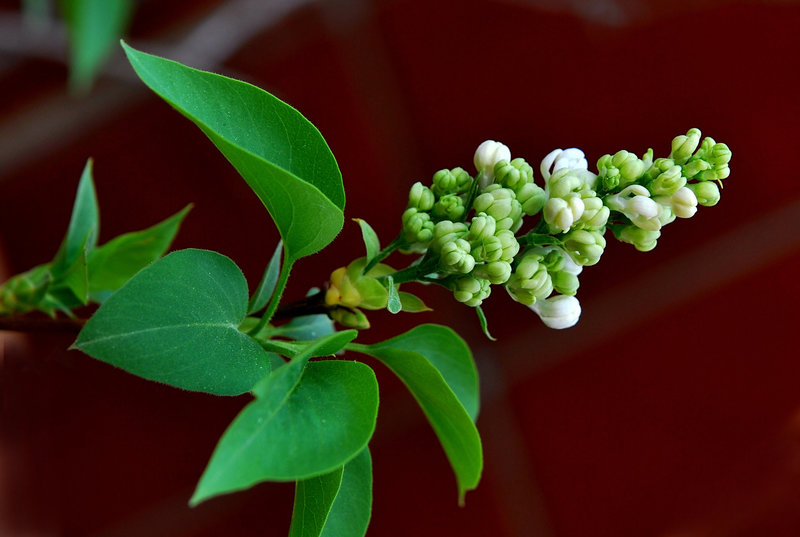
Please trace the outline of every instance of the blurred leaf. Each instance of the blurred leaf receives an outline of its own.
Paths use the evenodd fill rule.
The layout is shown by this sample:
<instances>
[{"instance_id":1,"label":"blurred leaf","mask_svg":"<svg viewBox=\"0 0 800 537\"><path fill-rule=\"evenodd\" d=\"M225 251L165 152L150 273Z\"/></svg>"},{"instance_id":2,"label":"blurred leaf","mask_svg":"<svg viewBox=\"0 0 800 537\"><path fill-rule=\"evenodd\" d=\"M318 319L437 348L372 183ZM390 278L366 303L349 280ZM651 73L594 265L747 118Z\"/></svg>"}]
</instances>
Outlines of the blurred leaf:
<instances>
[{"instance_id":1,"label":"blurred leaf","mask_svg":"<svg viewBox=\"0 0 800 537\"><path fill-rule=\"evenodd\" d=\"M482 330L484 334L488 339L492 341L497 341L490 333L488 329L488 323L485 314L479 304L475 308L479 321Z\"/></svg>"},{"instance_id":2,"label":"blurred leaf","mask_svg":"<svg viewBox=\"0 0 800 537\"><path fill-rule=\"evenodd\" d=\"M294 318L289 322L284 325L274 328L273 334L296 340L303 340L310 341L333 333L335 330L333 322L326 314L313 314Z\"/></svg>"},{"instance_id":3,"label":"blurred leaf","mask_svg":"<svg viewBox=\"0 0 800 537\"><path fill-rule=\"evenodd\" d=\"M421 325L392 339L373 345L350 345L351 349L373 356L383 362L404 382L420 405L438 437L456 475L459 489L459 501L463 502L464 493L476 487L480 478L483 463L480 437L474 423L478 409L478 393L477 374L471 354L463 340L450 329L437 325Z\"/></svg>"},{"instance_id":4,"label":"blurred leaf","mask_svg":"<svg viewBox=\"0 0 800 537\"><path fill-rule=\"evenodd\" d=\"M286 247L285 266L289 266L297 259L315 253L330 243L342 228L345 198L340 171L331 151L318 130L295 109L266 92L252 85L222 76L190 68L173 61L137 51L122 43L128 58L140 78L156 93L200 128L234 166L264 204L279 230Z\"/></svg>"},{"instance_id":5,"label":"blurred leaf","mask_svg":"<svg viewBox=\"0 0 800 537\"><path fill-rule=\"evenodd\" d=\"M334 360L307 362L307 357L300 357L281 367L254 388L255 398L233 421L220 440L190 502L194 505L213 496L247 488L265 480L280 481L302 480L330 473L349 461L365 448L374 430L378 403L378 388L374 372L363 363Z\"/></svg>"},{"instance_id":6,"label":"blurred leaf","mask_svg":"<svg viewBox=\"0 0 800 537\"><path fill-rule=\"evenodd\" d=\"M93 357L116 366L141 377L181 388L221 395L236 395L250 390L256 382L270 372L270 360L257 342L237 329L245 317L248 297L246 281L238 267L228 258L215 252L191 249L173 252L140 271L102 305L84 327L73 346Z\"/></svg>"},{"instance_id":7,"label":"blurred leaf","mask_svg":"<svg viewBox=\"0 0 800 537\"><path fill-rule=\"evenodd\" d=\"M258 287L254 293L248 306L248 315L252 314L259 311L265 307L272 296L277 282L281 266L281 254L283 247L282 241L279 241L277 246L266 268Z\"/></svg>"},{"instance_id":8,"label":"blurred leaf","mask_svg":"<svg viewBox=\"0 0 800 537\"><path fill-rule=\"evenodd\" d=\"M297 482L292 522L288 537L361 537L365 535L371 514L372 498L372 467L369 451L367 447L362 452L344 466L328 474Z\"/></svg>"},{"instance_id":9,"label":"blurred leaf","mask_svg":"<svg viewBox=\"0 0 800 537\"><path fill-rule=\"evenodd\" d=\"M85 90L90 86L102 66L126 29L132 14L133 6L131 0L60 0L60 4L69 35L70 49L70 84L74 89Z\"/></svg>"},{"instance_id":10,"label":"blurred leaf","mask_svg":"<svg viewBox=\"0 0 800 537\"><path fill-rule=\"evenodd\" d=\"M178 231L183 219L191 208L190 204L179 212L163 221L147 229L118 236L102 246L91 251L88 260L89 282L89 292L92 299L101 303L114 291L118 289L136 273L163 255L168 249Z\"/></svg>"}]
</instances>

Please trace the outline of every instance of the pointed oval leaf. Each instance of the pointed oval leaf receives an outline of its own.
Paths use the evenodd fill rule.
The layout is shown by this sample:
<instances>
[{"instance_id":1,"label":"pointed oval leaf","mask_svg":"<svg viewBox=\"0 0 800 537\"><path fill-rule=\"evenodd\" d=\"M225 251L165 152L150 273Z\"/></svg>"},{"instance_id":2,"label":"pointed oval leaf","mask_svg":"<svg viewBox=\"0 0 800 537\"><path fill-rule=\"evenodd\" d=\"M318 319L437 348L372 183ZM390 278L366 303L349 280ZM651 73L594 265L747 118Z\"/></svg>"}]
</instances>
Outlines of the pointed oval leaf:
<instances>
[{"instance_id":1,"label":"pointed oval leaf","mask_svg":"<svg viewBox=\"0 0 800 537\"><path fill-rule=\"evenodd\" d=\"M239 331L238 327L245 317L248 297L246 281L238 267L228 258L215 252L189 249L171 253L139 272L105 302L85 325L73 346L91 356L144 378L187 389L221 395L233 395L246 392L270 372L270 360L255 340Z\"/></svg>"},{"instance_id":2,"label":"pointed oval leaf","mask_svg":"<svg viewBox=\"0 0 800 537\"><path fill-rule=\"evenodd\" d=\"M106 300L111 293L119 288L140 270L164 255L172 242L185 216L192 207L189 205L177 213L157 224L146 229L121 235L90 252L88 259L89 285L90 298L101 303Z\"/></svg>"},{"instance_id":3,"label":"pointed oval leaf","mask_svg":"<svg viewBox=\"0 0 800 537\"><path fill-rule=\"evenodd\" d=\"M298 381L279 398L276 389L250 403L233 421L220 440L190 502L196 504L212 496L248 488L262 481L288 481L306 479L331 472L348 462L366 446L374 430L378 403L378 388L374 373L368 366L358 362L326 360L308 363ZM274 374L286 374L294 362L277 369Z\"/></svg>"},{"instance_id":4,"label":"pointed oval leaf","mask_svg":"<svg viewBox=\"0 0 800 537\"><path fill-rule=\"evenodd\" d=\"M272 296L276 286L281 268L281 253L283 250L283 244L280 240L266 268L261 280L248 305L248 315L252 315L265 307Z\"/></svg>"},{"instance_id":5,"label":"pointed oval leaf","mask_svg":"<svg viewBox=\"0 0 800 537\"><path fill-rule=\"evenodd\" d=\"M372 469L369 451L366 447L362 452L343 467L325 475L297 482L293 514L289 537L361 537L365 535L371 514L372 498Z\"/></svg>"},{"instance_id":6,"label":"pointed oval leaf","mask_svg":"<svg viewBox=\"0 0 800 537\"><path fill-rule=\"evenodd\" d=\"M438 437L456 475L459 491L459 501L463 502L464 493L477 487L482 470L483 462L481 440L473 420L477 413L477 378L474 374L474 364L466 344L453 332L446 327L435 325L421 325L399 336L375 345L350 345L352 349L375 357L389 367L404 383L418 402Z\"/></svg>"},{"instance_id":7,"label":"pointed oval leaf","mask_svg":"<svg viewBox=\"0 0 800 537\"><path fill-rule=\"evenodd\" d=\"M365 265L367 265L377 256L380 251L380 246L379 239L376 232L374 230L365 220L357 218L353 220L359 224L362 234L363 241L366 249Z\"/></svg>"},{"instance_id":8,"label":"pointed oval leaf","mask_svg":"<svg viewBox=\"0 0 800 537\"><path fill-rule=\"evenodd\" d=\"M51 272L55 286L62 284L73 292L82 303L86 302L86 294L88 289L86 269L86 252L90 252L96 245L99 232L99 210L93 180L93 159L88 159L80 179L67 232L51 265ZM73 274L78 266L81 274L77 277ZM78 281L77 288L73 284Z\"/></svg>"},{"instance_id":9,"label":"pointed oval leaf","mask_svg":"<svg viewBox=\"0 0 800 537\"><path fill-rule=\"evenodd\" d=\"M122 43L128 59L141 79L157 94L200 128L233 165L264 204L279 230L287 249L287 255L293 260L315 253L331 242L342 228L345 198L340 171L333 155L319 131L294 108L255 86L219 75L190 68L176 62L138 51Z\"/></svg>"}]
</instances>

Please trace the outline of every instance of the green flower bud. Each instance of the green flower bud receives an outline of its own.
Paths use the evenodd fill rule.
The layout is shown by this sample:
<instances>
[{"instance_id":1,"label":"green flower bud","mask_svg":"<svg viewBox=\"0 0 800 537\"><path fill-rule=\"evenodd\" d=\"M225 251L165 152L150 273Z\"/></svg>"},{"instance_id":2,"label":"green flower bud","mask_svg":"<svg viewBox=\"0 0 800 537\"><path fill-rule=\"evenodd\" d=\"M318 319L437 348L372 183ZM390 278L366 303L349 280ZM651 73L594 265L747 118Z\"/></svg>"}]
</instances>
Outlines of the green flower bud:
<instances>
[{"instance_id":1,"label":"green flower bud","mask_svg":"<svg viewBox=\"0 0 800 537\"><path fill-rule=\"evenodd\" d=\"M516 192L525 185L533 182L533 169L523 158L514 158L511 162L505 161L498 162L495 166L494 171L497 182L502 186L510 189Z\"/></svg>"},{"instance_id":2,"label":"green flower bud","mask_svg":"<svg viewBox=\"0 0 800 537\"><path fill-rule=\"evenodd\" d=\"M610 209L603 204L603 200L598 197L595 196L591 197L582 198L584 205L584 212L573 226L583 229L596 230L605 227L610 214Z\"/></svg>"},{"instance_id":3,"label":"green flower bud","mask_svg":"<svg viewBox=\"0 0 800 537\"><path fill-rule=\"evenodd\" d=\"M661 214L658 218L660 223L662 227L667 225L673 222L677 218L671 206L662 204L661 206L663 210Z\"/></svg>"},{"instance_id":4,"label":"green flower bud","mask_svg":"<svg viewBox=\"0 0 800 537\"><path fill-rule=\"evenodd\" d=\"M686 163L695 151L700 143L701 133L699 129L693 128L686 132L686 134L675 137L672 142L672 150L670 154L670 158L680 165Z\"/></svg>"},{"instance_id":5,"label":"green flower bud","mask_svg":"<svg viewBox=\"0 0 800 537\"><path fill-rule=\"evenodd\" d=\"M567 232L573 225L583 214L585 207L583 202L579 195L574 194L567 199L558 197L552 198L547 201L543 209L543 215L545 220L553 231Z\"/></svg>"},{"instance_id":6,"label":"green flower bud","mask_svg":"<svg viewBox=\"0 0 800 537\"><path fill-rule=\"evenodd\" d=\"M454 298L458 301L464 303L468 306L473 307L477 307L490 295L491 291L490 282L487 280L470 276L466 276L457 279L453 283Z\"/></svg>"},{"instance_id":7,"label":"green flower bud","mask_svg":"<svg viewBox=\"0 0 800 537\"><path fill-rule=\"evenodd\" d=\"M554 290L562 295L573 296L576 294L579 287L579 280L577 275L562 271L551 273Z\"/></svg>"},{"instance_id":8,"label":"green flower bud","mask_svg":"<svg viewBox=\"0 0 800 537\"><path fill-rule=\"evenodd\" d=\"M616 238L622 242L628 243L634 245L637 250L644 252L652 250L656 245L661 232L657 230L653 231L649 230L645 230L633 225L626 225L624 226L614 226L612 229Z\"/></svg>"},{"instance_id":9,"label":"green flower bud","mask_svg":"<svg viewBox=\"0 0 800 537\"><path fill-rule=\"evenodd\" d=\"M495 219L498 229L516 229L521 222L522 212L522 206L516 199L514 192L507 188L503 188L498 185L491 185L484 193L475 198L473 207L477 213L485 213L489 216Z\"/></svg>"},{"instance_id":10,"label":"green flower bud","mask_svg":"<svg viewBox=\"0 0 800 537\"><path fill-rule=\"evenodd\" d=\"M598 231L574 230L566 234L563 238L563 244L565 249L575 262L584 266L590 266L596 264L599 260L604 250L606 243L602 233Z\"/></svg>"},{"instance_id":11,"label":"green flower bud","mask_svg":"<svg viewBox=\"0 0 800 537\"><path fill-rule=\"evenodd\" d=\"M531 309L538 314L543 323L550 328L557 329L564 329L574 326L578 321L581 314L581 308L578 299L573 296L558 295L532 304Z\"/></svg>"},{"instance_id":12,"label":"green flower bud","mask_svg":"<svg viewBox=\"0 0 800 537\"><path fill-rule=\"evenodd\" d=\"M417 209L421 211L428 211L432 209L434 205L435 199L434 193L420 182L416 182L412 186L409 193L409 198L408 207Z\"/></svg>"},{"instance_id":13,"label":"green flower bud","mask_svg":"<svg viewBox=\"0 0 800 537\"><path fill-rule=\"evenodd\" d=\"M494 261L489 263L477 266L473 273L476 277L485 279L492 283L497 285L506 283L508 281L512 271L510 263L505 261Z\"/></svg>"},{"instance_id":14,"label":"green flower bud","mask_svg":"<svg viewBox=\"0 0 800 537\"><path fill-rule=\"evenodd\" d=\"M430 246L435 252L440 253L443 246L448 243L456 240L462 238L467 235L468 229L466 224L461 222L454 223L454 222L445 220L435 224L434 229L434 236Z\"/></svg>"},{"instance_id":15,"label":"green flower bud","mask_svg":"<svg viewBox=\"0 0 800 537\"><path fill-rule=\"evenodd\" d=\"M693 178L697 175L704 171L711 169L712 167L709 163L703 160L695 159L690 161L686 164L682 166L682 175L689 179Z\"/></svg>"},{"instance_id":16,"label":"green flower bud","mask_svg":"<svg viewBox=\"0 0 800 537\"><path fill-rule=\"evenodd\" d=\"M370 324L365 314L357 308L349 309L342 307L337 307L329 312L331 318L344 327L359 329L368 329Z\"/></svg>"},{"instance_id":17,"label":"green flower bud","mask_svg":"<svg viewBox=\"0 0 800 537\"><path fill-rule=\"evenodd\" d=\"M519 243L514 235L514 233L508 230L499 230L495 236L500 242L502 249L500 260L509 262L512 261L519 251L520 247Z\"/></svg>"},{"instance_id":18,"label":"green flower bud","mask_svg":"<svg viewBox=\"0 0 800 537\"><path fill-rule=\"evenodd\" d=\"M471 248L470 243L463 239L457 239L454 241L444 244L441 250L441 262L442 266L446 271L466 274L471 272L475 266L475 259L471 254Z\"/></svg>"},{"instance_id":19,"label":"green flower bud","mask_svg":"<svg viewBox=\"0 0 800 537\"><path fill-rule=\"evenodd\" d=\"M431 220L428 213L422 212L415 208L408 208L403 214L401 219L403 227L404 238L408 244L419 243L425 245L432 241L434 224Z\"/></svg>"},{"instance_id":20,"label":"green flower bud","mask_svg":"<svg viewBox=\"0 0 800 537\"><path fill-rule=\"evenodd\" d=\"M453 194L447 194L442 196L434 206L432 212L433 216L440 220L459 220L465 212L464 201L460 196Z\"/></svg>"},{"instance_id":21,"label":"green flower bud","mask_svg":"<svg viewBox=\"0 0 800 537\"><path fill-rule=\"evenodd\" d=\"M691 189L694 193L697 199L698 204L709 207L716 205L720 199L720 192L716 183L712 182L701 182L687 185L687 188Z\"/></svg>"},{"instance_id":22,"label":"green flower bud","mask_svg":"<svg viewBox=\"0 0 800 537\"><path fill-rule=\"evenodd\" d=\"M546 201L546 195L544 189L533 183L525 183L517 192L517 201L521 204L522 212L527 215L535 215L541 211Z\"/></svg>"},{"instance_id":23,"label":"green flower bud","mask_svg":"<svg viewBox=\"0 0 800 537\"><path fill-rule=\"evenodd\" d=\"M672 159L663 158L659 158L654 161L652 165L645 174L645 179L651 181L658 177L662 173L667 171L676 165Z\"/></svg>"},{"instance_id":24,"label":"green flower bud","mask_svg":"<svg viewBox=\"0 0 800 537\"><path fill-rule=\"evenodd\" d=\"M634 154L623 149L612 155L605 155L598 160L598 170L600 173L600 180L602 185L605 190L611 190L631 183L637 180L644 174L646 167L645 163Z\"/></svg>"},{"instance_id":25,"label":"green flower bud","mask_svg":"<svg viewBox=\"0 0 800 537\"><path fill-rule=\"evenodd\" d=\"M541 262L542 255L534 253L526 253L506 283L506 289L510 296L516 301L526 305L532 305L538 300L543 299L550 295L553 290L552 280L545 266Z\"/></svg>"},{"instance_id":26,"label":"green flower bud","mask_svg":"<svg viewBox=\"0 0 800 537\"><path fill-rule=\"evenodd\" d=\"M711 149L710 154L706 153L706 160L716 167L724 164L728 164L732 157L732 153L726 144L722 143L715 143Z\"/></svg>"},{"instance_id":27,"label":"green flower bud","mask_svg":"<svg viewBox=\"0 0 800 537\"><path fill-rule=\"evenodd\" d=\"M704 170L696 174L693 178L701 181L713 181L725 179L729 176L730 172L728 164L720 164L710 169Z\"/></svg>"},{"instance_id":28,"label":"green flower bud","mask_svg":"<svg viewBox=\"0 0 800 537\"><path fill-rule=\"evenodd\" d=\"M473 244L471 252L472 256L478 261L497 261L501 258L503 251L501 240L496 236L491 236L480 239Z\"/></svg>"},{"instance_id":29,"label":"green flower bud","mask_svg":"<svg viewBox=\"0 0 800 537\"><path fill-rule=\"evenodd\" d=\"M687 179L681 175L681 166L675 165L660 174L652 181L647 185L647 189L654 195L662 195L671 196L679 189L686 185Z\"/></svg>"},{"instance_id":30,"label":"green flower bud","mask_svg":"<svg viewBox=\"0 0 800 537\"><path fill-rule=\"evenodd\" d=\"M441 196L448 194L454 194L466 192L470 189L473 179L463 168L458 167L451 170L443 169L436 172L433 176L432 182L433 182L432 190L436 195Z\"/></svg>"},{"instance_id":31,"label":"green flower bud","mask_svg":"<svg viewBox=\"0 0 800 537\"><path fill-rule=\"evenodd\" d=\"M496 227L496 222L494 218L483 213L479 213L472 218L469 228L468 236L467 237L469 241L474 242L486 237L489 237L495 235Z\"/></svg>"},{"instance_id":32,"label":"green flower bud","mask_svg":"<svg viewBox=\"0 0 800 537\"><path fill-rule=\"evenodd\" d=\"M572 170L568 168L562 168L551 175L547 182L548 192L550 198L565 198L571 193L578 191L584 186L584 182L581 177Z\"/></svg>"}]
</instances>

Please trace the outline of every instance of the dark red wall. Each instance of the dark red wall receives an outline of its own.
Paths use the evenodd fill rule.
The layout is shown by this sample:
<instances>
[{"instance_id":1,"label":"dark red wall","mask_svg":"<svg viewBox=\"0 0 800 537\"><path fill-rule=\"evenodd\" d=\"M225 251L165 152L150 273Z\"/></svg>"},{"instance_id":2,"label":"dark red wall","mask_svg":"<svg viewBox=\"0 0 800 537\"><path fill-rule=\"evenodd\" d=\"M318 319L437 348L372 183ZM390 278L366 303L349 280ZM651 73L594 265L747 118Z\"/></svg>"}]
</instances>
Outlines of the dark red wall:
<instances>
[{"instance_id":1,"label":"dark red wall","mask_svg":"<svg viewBox=\"0 0 800 537\"><path fill-rule=\"evenodd\" d=\"M800 360L797 350L800 188L797 172L800 4L789 2L686 1L682 2L384 1L326 2L303 7L247 43L217 70L261 85L300 109L324 133L342 168L348 199L345 215L368 220L386 241L396 234L408 187L442 167L471 166L472 152L484 138L499 139L533 163L555 147L579 146L592 161L619 148L668 154L670 138L695 126L731 147L734 155L720 205L666 227L657 249L644 255L624 244L610 244L600 264L583 272L579 294L585 313L576 329L548 331L531 312L497 292L485 307L496 344L483 339L473 314L436 289L418 289L436 313L395 317L377 315L364 341L377 341L424 321L454 326L472 345L482 374L483 408L478 424L484 439L486 463L483 482L459 509L456 486L443 454L412 398L377 364L383 399L374 442L375 496L371 536L427 535L573 537L791 537L800 535ZM220 399L150 384L66 349L69 336L17 337L6 337L0 373L0 535L183 536L284 535L289 524L292 485L264 485L189 509L185 504L221 432L248 397ZM103 229L101 240L149 225L191 202L196 203L175 246L215 249L235 259L254 285L278 237L259 201L198 130L135 83L103 78L87 97L67 97L64 65L51 59L5 57L0 82L0 252L9 274L45 261L56 251L69 215L71 200L86 157L93 156ZM174 39L221 2L141 2L130 40L143 46ZM298 263L287 296L298 297L361 252L358 227L348 222L341 236L316 259Z\"/></svg>"}]
</instances>

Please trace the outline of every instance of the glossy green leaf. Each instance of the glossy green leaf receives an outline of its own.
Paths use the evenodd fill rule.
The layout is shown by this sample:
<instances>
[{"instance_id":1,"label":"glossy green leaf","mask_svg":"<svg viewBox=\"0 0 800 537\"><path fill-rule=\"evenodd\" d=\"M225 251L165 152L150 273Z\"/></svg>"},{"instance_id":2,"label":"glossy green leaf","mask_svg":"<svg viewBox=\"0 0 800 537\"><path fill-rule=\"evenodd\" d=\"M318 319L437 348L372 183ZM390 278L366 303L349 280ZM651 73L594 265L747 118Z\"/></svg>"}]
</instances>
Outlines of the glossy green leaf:
<instances>
[{"instance_id":1,"label":"glossy green leaf","mask_svg":"<svg viewBox=\"0 0 800 537\"><path fill-rule=\"evenodd\" d=\"M277 282L281 267L281 254L283 250L283 244L280 240L267 266L260 282L248 305L248 314L250 315L261 310L265 307L272 296Z\"/></svg>"},{"instance_id":2,"label":"glossy green leaf","mask_svg":"<svg viewBox=\"0 0 800 537\"><path fill-rule=\"evenodd\" d=\"M365 535L371 514L372 498L372 466L369 452L367 448L343 467L325 475L297 482L293 514L289 537L361 537Z\"/></svg>"},{"instance_id":3,"label":"glossy green leaf","mask_svg":"<svg viewBox=\"0 0 800 537\"><path fill-rule=\"evenodd\" d=\"M271 370L269 358L256 341L237 330L245 317L248 297L246 281L238 267L228 258L215 252L189 249L171 253L139 272L105 302L86 324L73 346L93 357L145 378L182 388L222 395L233 395L248 391Z\"/></svg>"},{"instance_id":4,"label":"glossy green leaf","mask_svg":"<svg viewBox=\"0 0 800 537\"><path fill-rule=\"evenodd\" d=\"M70 83L74 88L83 89L89 86L117 43L128 25L133 9L132 0L61 0L60 2L69 37L70 61Z\"/></svg>"},{"instance_id":5,"label":"glossy green leaf","mask_svg":"<svg viewBox=\"0 0 800 537\"><path fill-rule=\"evenodd\" d=\"M479 323L484 334L488 339L492 341L497 341L490 333L488 329L488 322L486 318L485 314L479 304L479 306L474 307L479 320Z\"/></svg>"},{"instance_id":6,"label":"glossy green leaf","mask_svg":"<svg viewBox=\"0 0 800 537\"><path fill-rule=\"evenodd\" d=\"M164 255L174 239L185 216L191 208L191 204L160 223L143 230L124 234L113 239L102 246L91 251L88 258L89 286L89 293L92 300L102 303L111 293L119 288L140 270Z\"/></svg>"},{"instance_id":7,"label":"glossy green leaf","mask_svg":"<svg viewBox=\"0 0 800 537\"><path fill-rule=\"evenodd\" d=\"M415 313L429 311L433 311L419 297L407 292L399 291L398 295L401 303L402 311L410 313Z\"/></svg>"},{"instance_id":8,"label":"glossy green leaf","mask_svg":"<svg viewBox=\"0 0 800 537\"><path fill-rule=\"evenodd\" d=\"M389 274L386 278L386 284L388 292L387 308L389 312L394 314L399 313L402 309L403 305L401 300L398 294L397 288L394 284L393 277Z\"/></svg>"},{"instance_id":9,"label":"glossy green leaf","mask_svg":"<svg viewBox=\"0 0 800 537\"><path fill-rule=\"evenodd\" d=\"M392 339L373 345L350 345L351 349L373 356L383 362L404 382L420 405L438 437L456 475L461 502L466 491L476 488L482 471L482 450L480 437L474 423L478 409L478 396L477 373L468 347L451 329L437 325L421 325Z\"/></svg>"},{"instance_id":10,"label":"glossy green leaf","mask_svg":"<svg viewBox=\"0 0 800 537\"><path fill-rule=\"evenodd\" d=\"M369 264L378 254L380 251L380 245L378 236L374 230L365 220L357 218L353 220L359 224L366 250L365 266Z\"/></svg>"},{"instance_id":11,"label":"glossy green leaf","mask_svg":"<svg viewBox=\"0 0 800 537\"><path fill-rule=\"evenodd\" d=\"M200 128L239 172L269 211L284 241L288 259L284 259L284 264L319 251L333 240L342 228L345 198L340 171L331 151L318 130L295 109L266 92L252 85L222 76L190 68L173 61L140 52L123 44L130 62L141 79L156 93Z\"/></svg>"},{"instance_id":12,"label":"glossy green leaf","mask_svg":"<svg viewBox=\"0 0 800 537\"><path fill-rule=\"evenodd\" d=\"M313 314L294 318L289 322L274 329L274 334L296 340L304 340L308 341L332 334L335 330L333 322L326 314Z\"/></svg>"},{"instance_id":13,"label":"glossy green leaf","mask_svg":"<svg viewBox=\"0 0 800 537\"><path fill-rule=\"evenodd\" d=\"M88 299L88 276L86 258L86 252L92 250L96 245L99 232L99 210L92 175L93 162L90 158L85 166L79 183L67 232L50 267L54 287L71 292L80 304L85 304Z\"/></svg>"},{"instance_id":14,"label":"glossy green leaf","mask_svg":"<svg viewBox=\"0 0 800 537\"><path fill-rule=\"evenodd\" d=\"M255 398L233 421L220 440L190 502L196 504L212 496L248 488L262 481L289 481L306 479L330 473L349 461L365 448L374 430L378 404L378 388L374 373L368 366L358 362L331 360L311 362L298 358L277 370L254 388Z\"/></svg>"},{"instance_id":15,"label":"glossy green leaf","mask_svg":"<svg viewBox=\"0 0 800 537\"><path fill-rule=\"evenodd\" d=\"M358 330L351 329L333 333L314 341L288 341L271 339L260 341L261 346L268 351L273 352L295 359L302 357L313 357L332 356L344 348L346 344L353 340L357 336Z\"/></svg>"}]
</instances>

